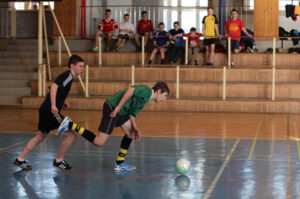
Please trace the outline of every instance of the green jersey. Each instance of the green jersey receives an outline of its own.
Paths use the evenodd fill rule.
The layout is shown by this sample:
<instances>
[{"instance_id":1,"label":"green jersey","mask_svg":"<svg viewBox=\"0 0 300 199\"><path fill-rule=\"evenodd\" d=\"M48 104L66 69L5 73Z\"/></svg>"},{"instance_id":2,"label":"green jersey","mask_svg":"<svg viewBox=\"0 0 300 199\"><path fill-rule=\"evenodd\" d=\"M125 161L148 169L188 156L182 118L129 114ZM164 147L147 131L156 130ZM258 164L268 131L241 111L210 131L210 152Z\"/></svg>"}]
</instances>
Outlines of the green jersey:
<instances>
[{"instance_id":1,"label":"green jersey","mask_svg":"<svg viewBox=\"0 0 300 199\"><path fill-rule=\"evenodd\" d=\"M131 115L135 117L143 108L150 100L152 95L152 89L147 86L141 85L137 85L135 86L131 86L135 89L132 97L128 99L119 112L120 115ZM128 89L124 89L124 90L118 92L108 98L109 104L110 102L112 106L116 107L119 103L123 96L127 90Z\"/></svg>"}]
</instances>

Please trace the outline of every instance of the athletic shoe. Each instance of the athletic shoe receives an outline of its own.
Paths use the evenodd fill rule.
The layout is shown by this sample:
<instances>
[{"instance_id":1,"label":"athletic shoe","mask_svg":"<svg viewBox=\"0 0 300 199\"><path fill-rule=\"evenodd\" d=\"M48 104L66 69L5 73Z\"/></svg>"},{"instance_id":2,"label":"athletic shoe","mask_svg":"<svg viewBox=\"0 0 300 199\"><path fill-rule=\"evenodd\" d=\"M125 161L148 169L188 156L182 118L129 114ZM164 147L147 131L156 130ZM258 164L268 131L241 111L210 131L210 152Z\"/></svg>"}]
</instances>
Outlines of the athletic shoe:
<instances>
[{"instance_id":1,"label":"athletic shoe","mask_svg":"<svg viewBox=\"0 0 300 199\"><path fill-rule=\"evenodd\" d=\"M114 168L115 171L122 171L127 170L128 171L136 169L136 167L131 165L129 165L124 162L120 164L119 165L115 163Z\"/></svg>"},{"instance_id":2,"label":"athletic shoe","mask_svg":"<svg viewBox=\"0 0 300 199\"><path fill-rule=\"evenodd\" d=\"M98 47L94 47L92 50L94 51L92 52L98 52L99 50L99 48Z\"/></svg>"},{"instance_id":3,"label":"athletic shoe","mask_svg":"<svg viewBox=\"0 0 300 199\"><path fill-rule=\"evenodd\" d=\"M195 66L199 65L198 64L198 61L195 61Z\"/></svg>"},{"instance_id":4,"label":"athletic shoe","mask_svg":"<svg viewBox=\"0 0 300 199\"><path fill-rule=\"evenodd\" d=\"M114 175L117 176L127 176L132 174L132 172L127 170L123 170L119 171L114 171Z\"/></svg>"},{"instance_id":5,"label":"athletic shoe","mask_svg":"<svg viewBox=\"0 0 300 199\"><path fill-rule=\"evenodd\" d=\"M53 166L59 168L63 170L71 170L72 168L67 162L63 160L57 163L55 159L54 158L53 165Z\"/></svg>"},{"instance_id":6,"label":"athletic shoe","mask_svg":"<svg viewBox=\"0 0 300 199\"><path fill-rule=\"evenodd\" d=\"M31 170L32 168L33 167L29 165L27 161L23 160L25 161L19 161L18 158L16 158L13 163L14 165L26 170Z\"/></svg>"},{"instance_id":7,"label":"athletic shoe","mask_svg":"<svg viewBox=\"0 0 300 199\"><path fill-rule=\"evenodd\" d=\"M110 47L106 46L105 49L106 52L110 52Z\"/></svg>"},{"instance_id":8,"label":"athletic shoe","mask_svg":"<svg viewBox=\"0 0 300 199\"><path fill-rule=\"evenodd\" d=\"M60 136L61 133L67 131L71 130L69 128L69 123L73 121L68 117L65 117L61 124L60 125L57 132L57 136Z\"/></svg>"}]
</instances>

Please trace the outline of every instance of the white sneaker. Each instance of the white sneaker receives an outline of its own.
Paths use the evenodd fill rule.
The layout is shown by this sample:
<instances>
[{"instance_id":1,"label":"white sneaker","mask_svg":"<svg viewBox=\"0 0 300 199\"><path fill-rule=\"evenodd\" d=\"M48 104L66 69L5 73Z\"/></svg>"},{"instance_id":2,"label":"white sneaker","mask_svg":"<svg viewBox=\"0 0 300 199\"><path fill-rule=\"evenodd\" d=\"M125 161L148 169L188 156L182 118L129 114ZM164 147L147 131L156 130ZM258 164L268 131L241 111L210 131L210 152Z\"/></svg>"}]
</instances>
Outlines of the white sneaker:
<instances>
[{"instance_id":1,"label":"white sneaker","mask_svg":"<svg viewBox=\"0 0 300 199\"><path fill-rule=\"evenodd\" d=\"M69 128L69 123L73 121L68 117L65 117L61 124L60 125L57 132L57 136L60 136L61 133L67 131L71 130Z\"/></svg>"}]
</instances>

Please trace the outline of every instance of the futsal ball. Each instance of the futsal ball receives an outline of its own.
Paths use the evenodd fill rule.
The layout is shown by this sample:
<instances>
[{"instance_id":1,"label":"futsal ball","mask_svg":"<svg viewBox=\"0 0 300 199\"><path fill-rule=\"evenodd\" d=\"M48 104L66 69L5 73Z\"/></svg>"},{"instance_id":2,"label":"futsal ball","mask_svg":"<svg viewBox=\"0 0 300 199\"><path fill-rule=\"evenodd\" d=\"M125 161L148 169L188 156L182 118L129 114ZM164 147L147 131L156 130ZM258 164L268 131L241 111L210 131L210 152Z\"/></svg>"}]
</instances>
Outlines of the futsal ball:
<instances>
[{"instance_id":1,"label":"futsal ball","mask_svg":"<svg viewBox=\"0 0 300 199\"><path fill-rule=\"evenodd\" d=\"M190 166L191 166L189 161L185 159L181 159L177 161L176 164L176 168L177 172L181 174L185 174L188 173L189 169L190 171Z\"/></svg>"}]
</instances>

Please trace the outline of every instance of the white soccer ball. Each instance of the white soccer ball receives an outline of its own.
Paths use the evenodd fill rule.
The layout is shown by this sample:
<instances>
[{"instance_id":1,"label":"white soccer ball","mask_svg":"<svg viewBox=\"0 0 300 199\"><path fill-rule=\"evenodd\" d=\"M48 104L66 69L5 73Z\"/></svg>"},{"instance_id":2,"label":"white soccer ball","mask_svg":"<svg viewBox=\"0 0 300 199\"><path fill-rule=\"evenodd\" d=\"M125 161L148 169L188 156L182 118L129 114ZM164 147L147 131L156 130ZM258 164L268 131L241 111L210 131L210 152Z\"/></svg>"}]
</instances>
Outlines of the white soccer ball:
<instances>
[{"instance_id":1,"label":"white soccer ball","mask_svg":"<svg viewBox=\"0 0 300 199\"><path fill-rule=\"evenodd\" d=\"M189 161L185 159L181 159L177 161L176 164L176 168L177 172L181 174L185 174L188 173L189 169L190 171L190 166L191 166Z\"/></svg>"}]
</instances>

